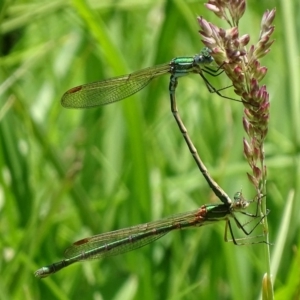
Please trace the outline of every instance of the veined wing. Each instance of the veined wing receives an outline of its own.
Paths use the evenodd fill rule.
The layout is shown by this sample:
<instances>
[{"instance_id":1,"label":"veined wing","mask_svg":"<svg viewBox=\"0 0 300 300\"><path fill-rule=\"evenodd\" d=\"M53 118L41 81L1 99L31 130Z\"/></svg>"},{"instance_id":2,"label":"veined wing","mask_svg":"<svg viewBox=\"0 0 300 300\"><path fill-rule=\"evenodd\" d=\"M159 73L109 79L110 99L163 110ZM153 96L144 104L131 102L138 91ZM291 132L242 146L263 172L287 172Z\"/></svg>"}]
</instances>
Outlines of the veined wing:
<instances>
[{"instance_id":1,"label":"veined wing","mask_svg":"<svg viewBox=\"0 0 300 300\"><path fill-rule=\"evenodd\" d=\"M170 71L170 64L164 64L144 69L127 75L125 75L106 80L90 83L75 87L67 91L62 97L61 102L64 107L75 108L88 108L112 103L126 98L142 89L154 78L167 73Z\"/></svg>"},{"instance_id":2,"label":"veined wing","mask_svg":"<svg viewBox=\"0 0 300 300\"><path fill-rule=\"evenodd\" d=\"M206 220L206 215L207 211L205 206L202 207L194 211L175 215L165 219L138 225L131 227L97 235L77 241L65 251L65 258L72 259L78 256L78 260L88 260L120 254L139 248L159 238L173 230L186 228L194 226L200 226L210 224L211 220Z\"/></svg>"}]
</instances>

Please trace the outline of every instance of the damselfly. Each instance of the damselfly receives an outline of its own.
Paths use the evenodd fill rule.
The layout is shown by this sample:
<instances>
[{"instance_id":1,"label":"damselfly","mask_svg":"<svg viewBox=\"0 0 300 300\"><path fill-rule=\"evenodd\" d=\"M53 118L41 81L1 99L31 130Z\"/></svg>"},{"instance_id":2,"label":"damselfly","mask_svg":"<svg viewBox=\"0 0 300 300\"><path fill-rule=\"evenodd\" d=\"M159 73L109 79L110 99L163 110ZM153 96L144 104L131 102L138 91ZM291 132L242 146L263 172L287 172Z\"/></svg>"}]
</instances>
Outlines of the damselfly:
<instances>
[{"instance_id":1,"label":"damselfly","mask_svg":"<svg viewBox=\"0 0 300 300\"><path fill-rule=\"evenodd\" d=\"M124 253L144 246L158 239L171 231L176 230L194 227L198 227L222 221L226 221L225 234L225 241L228 241L227 236L228 228L234 244L239 244L237 239L234 236L230 219L234 220L238 228L242 230L247 235L251 234L265 216L260 216L246 212L245 209L254 201L246 201L243 197L241 192L237 192L234 197L234 201L226 204L212 204L202 205L199 209L189 212L178 214L161 220L143 224L106 233L97 235L77 241L65 251L65 259L39 269L35 273L35 277L44 278L72 264L77 262L107 257ZM249 232L244 228L249 222L243 224L237 219L236 214L242 214L252 218L250 220L259 219ZM264 243L263 240L257 243Z\"/></svg>"},{"instance_id":2,"label":"damselfly","mask_svg":"<svg viewBox=\"0 0 300 300\"><path fill-rule=\"evenodd\" d=\"M204 75L203 72L216 76L223 72L223 70L215 72L208 67L214 60L211 55L210 49L204 48L199 54L192 57L179 57L174 59L169 63L148 68L126 75L102 81L81 85L68 90L62 97L61 102L64 107L71 108L89 108L97 106L109 104L126 98L147 86L152 79L165 74L171 74L169 86L169 90L171 106L171 110L179 128L192 155L199 169L205 178L212 190L221 201L226 204L231 203L230 198L210 176L205 166L199 156L197 150L189 136L186 128L180 118L175 99L175 91L178 84L178 78L192 73L199 74L202 78L206 86L210 92L214 92L224 98L235 100L231 98L224 96L210 84Z\"/></svg>"}]
</instances>

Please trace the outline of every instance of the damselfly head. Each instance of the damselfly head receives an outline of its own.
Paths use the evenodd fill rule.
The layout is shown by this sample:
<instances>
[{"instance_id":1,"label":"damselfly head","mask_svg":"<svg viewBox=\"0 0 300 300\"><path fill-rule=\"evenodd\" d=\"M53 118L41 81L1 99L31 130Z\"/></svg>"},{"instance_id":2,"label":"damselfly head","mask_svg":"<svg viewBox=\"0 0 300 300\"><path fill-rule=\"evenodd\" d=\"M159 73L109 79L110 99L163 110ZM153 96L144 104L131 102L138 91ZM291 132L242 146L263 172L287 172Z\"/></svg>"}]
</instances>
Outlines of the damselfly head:
<instances>
[{"instance_id":1,"label":"damselfly head","mask_svg":"<svg viewBox=\"0 0 300 300\"><path fill-rule=\"evenodd\" d=\"M204 64L209 64L213 62L214 60L212 56L211 55L211 50L207 47L205 47L200 51L199 55L196 55L195 58L196 63L203 65Z\"/></svg>"},{"instance_id":2,"label":"damselfly head","mask_svg":"<svg viewBox=\"0 0 300 300\"><path fill-rule=\"evenodd\" d=\"M233 206L235 210L242 209L244 209L249 206L250 202L246 200L245 199L242 194L242 192L239 192L235 193L234 197L234 201Z\"/></svg>"}]
</instances>

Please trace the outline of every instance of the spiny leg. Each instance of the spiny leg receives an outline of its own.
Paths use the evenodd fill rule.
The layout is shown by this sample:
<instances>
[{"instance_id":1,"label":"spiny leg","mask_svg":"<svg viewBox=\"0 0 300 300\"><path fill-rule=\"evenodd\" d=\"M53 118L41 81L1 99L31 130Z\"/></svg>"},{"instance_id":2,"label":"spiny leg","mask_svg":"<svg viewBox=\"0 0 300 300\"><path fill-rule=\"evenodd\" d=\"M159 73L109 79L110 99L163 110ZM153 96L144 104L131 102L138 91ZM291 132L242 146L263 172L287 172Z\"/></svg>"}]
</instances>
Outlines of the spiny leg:
<instances>
[{"instance_id":1,"label":"spiny leg","mask_svg":"<svg viewBox=\"0 0 300 300\"><path fill-rule=\"evenodd\" d=\"M257 244L263 243L268 244L269 244L267 241L263 240L261 241L251 242L249 241L258 238L263 237L263 235L257 235L259 236L241 238L235 239L231 224L229 219L227 219L226 222L224 237L225 242L232 242L236 245ZM253 219L248 222L244 224L241 224L239 220L232 214L233 218L239 229L241 229L247 236L251 235L251 234L257 227L266 216L267 215L264 215L260 217L242 212L240 212L248 216L251 216ZM250 231L245 230L245 226L254 220L254 218L259 218L259 221L253 227ZM232 239L228 239L227 235L228 233L228 227ZM239 241L247 241L242 243L238 242Z\"/></svg>"},{"instance_id":2,"label":"spiny leg","mask_svg":"<svg viewBox=\"0 0 300 300\"><path fill-rule=\"evenodd\" d=\"M226 87L222 88L218 90L210 83L204 75L203 72L205 72L213 76L217 76L224 72L220 72L217 74L213 74L205 70L200 70L199 74L204 81L206 85L209 92L211 93L215 93L219 96L225 99L228 99L233 101L240 102L244 103L246 101L235 99L230 97L224 96L224 95L219 92L223 90L224 90L232 86L233 85Z\"/></svg>"},{"instance_id":3,"label":"spiny leg","mask_svg":"<svg viewBox=\"0 0 300 300\"><path fill-rule=\"evenodd\" d=\"M219 96L225 99L228 99L233 101L240 102L245 104L254 105L244 100L240 100L230 97L225 96L219 92L223 90L224 90L233 86L234 85L227 86L223 88L219 89L216 89L203 74L204 72L214 77L216 77L222 74L224 71L222 68L222 64L219 68L215 70L206 66L203 68L199 68L198 74L201 76L205 83L209 92L211 93L215 93Z\"/></svg>"}]
</instances>

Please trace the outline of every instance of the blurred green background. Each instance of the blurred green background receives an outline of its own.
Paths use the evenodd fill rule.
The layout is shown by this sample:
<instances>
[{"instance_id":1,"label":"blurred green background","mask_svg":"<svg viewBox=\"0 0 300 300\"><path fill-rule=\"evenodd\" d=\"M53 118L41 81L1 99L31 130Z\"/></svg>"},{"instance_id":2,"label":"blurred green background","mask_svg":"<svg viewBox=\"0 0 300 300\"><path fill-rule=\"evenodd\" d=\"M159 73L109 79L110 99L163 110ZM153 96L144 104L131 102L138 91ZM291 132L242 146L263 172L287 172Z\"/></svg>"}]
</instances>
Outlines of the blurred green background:
<instances>
[{"instance_id":1,"label":"blurred green background","mask_svg":"<svg viewBox=\"0 0 300 300\"><path fill-rule=\"evenodd\" d=\"M75 264L46 279L36 279L33 274L36 269L62 259L64 250L76 240L96 234L156 220L170 215L195 209L203 204L218 202L198 170L176 125L169 108L168 75L156 79L144 90L128 99L109 106L87 110L66 110L60 104L60 98L66 90L77 85L129 73L147 67L166 62L177 56L195 55L202 48L196 16L201 16L224 27L228 26L204 7L204 1L129 0L125 1L5 1L1 3L0 23L1 44L0 51L0 168L0 299L245 299L257 299L260 294L262 277L265 271L264 253L262 245L235 246L223 241L224 223L197 229L175 232L146 247L120 256L89 262ZM249 33L253 44L257 41L262 15L266 9L277 8L275 40L270 53L261 62L270 69L262 84L267 84L271 102L270 127L265 146L266 161L268 167L267 206L271 211L268 218L270 230L272 265L276 299L299 299L300 274L299 233L300 152L299 45L300 20L296 14L300 5L298 1L274 0L270 1L251 0L240 24L240 34ZM176 95L180 114L205 164L216 181L231 196L242 189L244 196L250 199L255 193L245 174L250 170L242 154L242 105L208 93L200 76L192 76L180 79ZM225 75L211 80L215 87L220 88L230 84ZM235 97L231 89L225 91L226 95Z\"/></svg>"}]
</instances>

